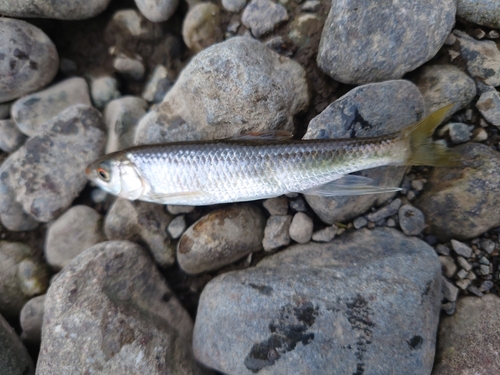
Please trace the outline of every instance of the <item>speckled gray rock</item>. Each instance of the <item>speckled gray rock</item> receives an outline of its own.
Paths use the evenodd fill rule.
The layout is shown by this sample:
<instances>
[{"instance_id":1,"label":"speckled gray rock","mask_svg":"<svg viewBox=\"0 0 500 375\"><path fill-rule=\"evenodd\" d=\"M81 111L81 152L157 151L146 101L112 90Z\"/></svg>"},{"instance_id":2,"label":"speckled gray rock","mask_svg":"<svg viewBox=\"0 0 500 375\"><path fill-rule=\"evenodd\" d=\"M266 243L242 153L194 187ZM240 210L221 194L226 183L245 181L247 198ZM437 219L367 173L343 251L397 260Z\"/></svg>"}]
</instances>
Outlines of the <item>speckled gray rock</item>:
<instances>
[{"instance_id":1,"label":"speckled gray rock","mask_svg":"<svg viewBox=\"0 0 500 375\"><path fill-rule=\"evenodd\" d=\"M457 15L470 22L476 24L493 28L500 28L500 3L496 0L457 0Z\"/></svg>"},{"instance_id":2,"label":"speckled gray rock","mask_svg":"<svg viewBox=\"0 0 500 375\"><path fill-rule=\"evenodd\" d=\"M495 42L486 40L479 41L471 37L463 31L458 30L454 30L453 34L456 36L459 51L461 58L464 62L471 77L483 80L485 84L495 87L500 85L500 52L496 46Z\"/></svg>"},{"instance_id":3,"label":"speckled gray rock","mask_svg":"<svg viewBox=\"0 0 500 375\"><path fill-rule=\"evenodd\" d=\"M136 5L142 14L149 20L153 22L162 22L168 20L174 13L178 6L179 0L135 0Z\"/></svg>"},{"instance_id":4,"label":"speckled gray rock","mask_svg":"<svg viewBox=\"0 0 500 375\"><path fill-rule=\"evenodd\" d=\"M291 242L289 231L293 216L289 215L284 216L270 216L267 221L265 228L263 241L262 244L265 251L271 251L287 245Z\"/></svg>"},{"instance_id":5,"label":"speckled gray rock","mask_svg":"<svg viewBox=\"0 0 500 375\"><path fill-rule=\"evenodd\" d=\"M469 128L469 125L462 123L452 123L448 124L448 130L451 141L455 144L458 144L467 142L470 140L471 136Z\"/></svg>"},{"instance_id":6,"label":"speckled gray rock","mask_svg":"<svg viewBox=\"0 0 500 375\"><path fill-rule=\"evenodd\" d=\"M135 140L136 144L157 143L163 141L174 141L224 138L247 131L293 130L293 115L306 107L309 100L304 70L298 63L278 55L256 40L243 37L236 37L210 47L197 54L181 73L175 84L165 97L164 101L142 119L138 127Z\"/></svg>"},{"instance_id":7,"label":"speckled gray rock","mask_svg":"<svg viewBox=\"0 0 500 375\"><path fill-rule=\"evenodd\" d=\"M480 97L476 104L476 106L487 121L496 126L500 126L500 96L497 90L490 90L483 93Z\"/></svg>"},{"instance_id":8,"label":"speckled gray rock","mask_svg":"<svg viewBox=\"0 0 500 375\"><path fill-rule=\"evenodd\" d=\"M223 34L221 30L221 11L219 7L212 3L207 2L197 4L190 9L184 19L183 24L182 33L183 39L186 45L195 52L198 52L210 46L223 40Z\"/></svg>"},{"instance_id":9,"label":"speckled gray rock","mask_svg":"<svg viewBox=\"0 0 500 375\"><path fill-rule=\"evenodd\" d=\"M118 90L118 83L116 79L111 76L104 75L97 77L92 77L90 83L90 92L93 103L97 108L104 108L106 104L110 101L119 97L120 93Z\"/></svg>"},{"instance_id":10,"label":"speckled gray rock","mask_svg":"<svg viewBox=\"0 0 500 375\"><path fill-rule=\"evenodd\" d=\"M12 116L20 130L25 134L29 136L33 136L39 132L42 125L49 120L57 115L64 110L76 104L81 104L91 106L89 91L88 86L84 79L76 77L65 80L42 91L24 97L16 101L13 105L11 110Z\"/></svg>"},{"instance_id":11,"label":"speckled gray rock","mask_svg":"<svg viewBox=\"0 0 500 375\"><path fill-rule=\"evenodd\" d=\"M222 0L222 6L228 11L232 12L237 13L243 9L246 4L247 0Z\"/></svg>"},{"instance_id":12,"label":"speckled gray rock","mask_svg":"<svg viewBox=\"0 0 500 375\"><path fill-rule=\"evenodd\" d=\"M48 18L66 20L79 20L93 17L105 10L111 0L38 0L34 2L30 0L17 0L15 1L4 1L0 2L0 14L13 17L30 18L30 17L41 18Z\"/></svg>"},{"instance_id":13,"label":"speckled gray rock","mask_svg":"<svg viewBox=\"0 0 500 375\"><path fill-rule=\"evenodd\" d=\"M138 97L130 96L126 96L121 98L113 100L106 105L104 112L104 117L107 130L107 143L105 152L106 154L133 146L136 127L141 117L146 113L147 105L146 101Z\"/></svg>"},{"instance_id":14,"label":"speckled gray rock","mask_svg":"<svg viewBox=\"0 0 500 375\"><path fill-rule=\"evenodd\" d=\"M273 198L267 199L263 202L263 204L264 208L268 211L270 215L286 215L288 212L288 200L286 196L281 196Z\"/></svg>"},{"instance_id":15,"label":"speckled gray rock","mask_svg":"<svg viewBox=\"0 0 500 375\"><path fill-rule=\"evenodd\" d=\"M373 231L363 230L341 236L327 244L296 245L263 260L256 267L241 271L224 273L208 283L201 295L194 332L193 345L195 356L203 363L224 373L245 375L259 372L273 374L307 374L313 372L319 374L355 374L361 371L367 374L388 374L392 373L429 374L432 368L441 297L441 275L440 264L433 249L417 238L408 238L396 230L376 227Z\"/></svg>"},{"instance_id":16,"label":"speckled gray rock","mask_svg":"<svg viewBox=\"0 0 500 375\"><path fill-rule=\"evenodd\" d=\"M452 114L465 107L473 100L476 95L476 86L473 79L455 66L446 64L433 64L425 66L418 70L417 75L416 84L423 96L427 113L429 114L449 104L455 104L448 117Z\"/></svg>"},{"instance_id":17,"label":"speckled gray rock","mask_svg":"<svg viewBox=\"0 0 500 375\"><path fill-rule=\"evenodd\" d=\"M93 246L77 257L57 276L47 293L42 331L42 342L37 365L37 375L91 373L110 374L176 374L187 375L204 373L195 363L191 353L192 322L187 313L162 278L148 255L137 245L127 241L110 241Z\"/></svg>"},{"instance_id":18,"label":"speckled gray rock","mask_svg":"<svg viewBox=\"0 0 500 375\"><path fill-rule=\"evenodd\" d=\"M96 109L87 106L77 105L65 110L45 124L38 134L28 139L24 145L6 159L0 167L0 217L5 226L12 230L20 230L14 226L18 221L16 214L21 214L22 210L36 220L42 222L47 222L53 219L63 212L83 189L87 181L84 172L87 165L102 154L104 147L105 136L102 117Z\"/></svg>"},{"instance_id":19,"label":"speckled gray rock","mask_svg":"<svg viewBox=\"0 0 500 375\"><path fill-rule=\"evenodd\" d=\"M110 209L105 219L105 224L104 228L107 238L111 240L128 240L139 243L147 248L157 263L164 267L170 267L175 261L175 248L170 239L167 232L167 228L173 218L164 210L162 205L139 201L131 201L124 199L118 198Z\"/></svg>"},{"instance_id":20,"label":"speckled gray rock","mask_svg":"<svg viewBox=\"0 0 500 375\"><path fill-rule=\"evenodd\" d=\"M4 102L17 98L41 88L51 82L56 74L59 67L59 60L57 51L54 45L47 35L36 27L26 22L20 20L4 18L0 18L0 55L2 58L0 61L0 103ZM15 4L9 1L8 4Z\"/></svg>"},{"instance_id":21,"label":"speckled gray rock","mask_svg":"<svg viewBox=\"0 0 500 375\"><path fill-rule=\"evenodd\" d=\"M102 230L103 218L99 213L90 207L82 205L78 205L72 207L49 225L47 232L45 247L45 257L47 261L54 269L59 270L65 266L75 257L88 248L106 239Z\"/></svg>"},{"instance_id":22,"label":"speckled gray rock","mask_svg":"<svg viewBox=\"0 0 500 375\"><path fill-rule=\"evenodd\" d=\"M4 120L0 120L0 149L7 153L11 153L18 149L26 140L26 136L20 132L14 120L8 119Z\"/></svg>"},{"instance_id":23,"label":"speckled gray rock","mask_svg":"<svg viewBox=\"0 0 500 375\"><path fill-rule=\"evenodd\" d=\"M48 285L48 276L46 268L40 263L32 257L31 250L27 245L21 243L13 242L0 241L0 314L9 319L16 319L24 304L33 296L44 293Z\"/></svg>"},{"instance_id":24,"label":"speckled gray rock","mask_svg":"<svg viewBox=\"0 0 500 375\"><path fill-rule=\"evenodd\" d=\"M30 299L23 307L21 311L19 320L23 331L20 338L25 342L32 345L39 345L41 340L41 333L43 318L45 295L41 295Z\"/></svg>"},{"instance_id":25,"label":"speckled gray rock","mask_svg":"<svg viewBox=\"0 0 500 375\"><path fill-rule=\"evenodd\" d=\"M322 70L336 80L347 84L360 84L400 78L406 73L413 70L433 57L444 43L454 24L456 8L454 0L435 1L431 0L412 2L402 0L380 3L375 6L368 6L362 1L333 1L332 5L322 33L317 59L318 65Z\"/></svg>"},{"instance_id":26,"label":"speckled gray rock","mask_svg":"<svg viewBox=\"0 0 500 375\"><path fill-rule=\"evenodd\" d=\"M441 240L474 238L490 229L500 225L500 207L497 203L500 192L500 154L489 147L478 143L469 143L453 148L462 155L462 160L465 166L456 168L434 168L429 176L425 191L412 203L424 213L428 225L427 230Z\"/></svg>"},{"instance_id":27,"label":"speckled gray rock","mask_svg":"<svg viewBox=\"0 0 500 375\"><path fill-rule=\"evenodd\" d=\"M4 318L0 314L0 374L5 375L35 375L35 366L28 352L14 330Z\"/></svg>"},{"instance_id":28,"label":"speckled gray rock","mask_svg":"<svg viewBox=\"0 0 500 375\"><path fill-rule=\"evenodd\" d=\"M185 231L178 243L177 250L177 260L181 268L187 273L194 274L218 269L235 261L251 253L262 249L262 241L264 234L265 219L260 211L256 207L249 205L235 205L213 211L201 218Z\"/></svg>"},{"instance_id":29,"label":"speckled gray rock","mask_svg":"<svg viewBox=\"0 0 500 375\"><path fill-rule=\"evenodd\" d=\"M496 374L500 366L500 361L497 344L500 339L500 332L497 328L500 324L500 298L492 293L481 298L473 297L465 297L458 300L456 307L456 313L452 316L443 318L439 328L439 334L436 356L436 364L432 375L450 375L461 374L465 375L482 374Z\"/></svg>"},{"instance_id":30,"label":"speckled gray rock","mask_svg":"<svg viewBox=\"0 0 500 375\"><path fill-rule=\"evenodd\" d=\"M302 212L297 212L293 217L289 230L290 234L290 238L299 243L303 244L309 242L312 236L313 230L313 222L311 218L306 214Z\"/></svg>"},{"instance_id":31,"label":"speckled gray rock","mask_svg":"<svg viewBox=\"0 0 500 375\"><path fill-rule=\"evenodd\" d=\"M282 5L269 0L251 0L249 4L246 6L241 19L243 24L250 29L253 35L258 38L271 31L279 24L288 20L288 16L286 8Z\"/></svg>"},{"instance_id":32,"label":"speckled gray rock","mask_svg":"<svg viewBox=\"0 0 500 375\"><path fill-rule=\"evenodd\" d=\"M398 211L399 224L402 230L406 235L413 236L420 234L425 227L425 220L424 216L422 212L416 208L408 204L407 204L400 207Z\"/></svg>"},{"instance_id":33,"label":"speckled gray rock","mask_svg":"<svg viewBox=\"0 0 500 375\"><path fill-rule=\"evenodd\" d=\"M423 98L415 85L408 81L401 80L364 85L353 89L330 105L310 122L304 139L339 138L348 138L380 136L398 131L416 122L422 118L425 110ZM379 205L394 195L394 193L350 197L348 196L330 198L314 196L306 196L306 200L322 221L328 224L350 220L362 214L374 205ZM374 179L374 185L383 186L399 186L404 176L404 168L398 167L382 167L361 172L361 175Z\"/></svg>"}]
</instances>

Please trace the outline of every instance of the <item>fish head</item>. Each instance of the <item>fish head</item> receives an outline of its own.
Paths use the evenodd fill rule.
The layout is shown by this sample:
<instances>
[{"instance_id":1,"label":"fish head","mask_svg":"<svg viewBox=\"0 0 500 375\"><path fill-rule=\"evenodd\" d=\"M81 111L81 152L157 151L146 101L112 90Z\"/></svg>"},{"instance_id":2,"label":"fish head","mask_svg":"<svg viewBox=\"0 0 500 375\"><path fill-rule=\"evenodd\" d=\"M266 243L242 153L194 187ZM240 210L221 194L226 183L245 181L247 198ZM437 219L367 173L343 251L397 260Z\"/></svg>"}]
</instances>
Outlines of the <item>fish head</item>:
<instances>
[{"instance_id":1,"label":"fish head","mask_svg":"<svg viewBox=\"0 0 500 375\"><path fill-rule=\"evenodd\" d=\"M135 200L141 197L145 191L146 185L144 180L137 171L133 164L130 161L103 157L90 164L86 169L87 177L103 190L109 193L125 199Z\"/></svg>"}]
</instances>

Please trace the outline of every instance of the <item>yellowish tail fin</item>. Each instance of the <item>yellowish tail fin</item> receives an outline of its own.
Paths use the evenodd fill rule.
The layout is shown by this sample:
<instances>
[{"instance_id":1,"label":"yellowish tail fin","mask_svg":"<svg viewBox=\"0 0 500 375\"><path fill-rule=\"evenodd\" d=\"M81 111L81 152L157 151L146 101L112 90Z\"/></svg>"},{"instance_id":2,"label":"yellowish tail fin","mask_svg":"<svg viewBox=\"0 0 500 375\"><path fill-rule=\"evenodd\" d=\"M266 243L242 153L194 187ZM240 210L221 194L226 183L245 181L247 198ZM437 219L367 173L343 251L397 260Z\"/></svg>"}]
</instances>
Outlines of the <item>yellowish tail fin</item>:
<instances>
[{"instance_id":1,"label":"yellowish tail fin","mask_svg":"<svg viewBox=\"0 0 500 375\"><path fill-rule=\"evenodd\" d=\"M403 130L403 137L409 139L411 153L407 163L409 165L420 165L442 167L462 166L460 155L447 147L432 140L432 136L435 130L441 123L450 111L454 104L450 104L434 112L419 122Z\"/></svg>"}]
</instances>

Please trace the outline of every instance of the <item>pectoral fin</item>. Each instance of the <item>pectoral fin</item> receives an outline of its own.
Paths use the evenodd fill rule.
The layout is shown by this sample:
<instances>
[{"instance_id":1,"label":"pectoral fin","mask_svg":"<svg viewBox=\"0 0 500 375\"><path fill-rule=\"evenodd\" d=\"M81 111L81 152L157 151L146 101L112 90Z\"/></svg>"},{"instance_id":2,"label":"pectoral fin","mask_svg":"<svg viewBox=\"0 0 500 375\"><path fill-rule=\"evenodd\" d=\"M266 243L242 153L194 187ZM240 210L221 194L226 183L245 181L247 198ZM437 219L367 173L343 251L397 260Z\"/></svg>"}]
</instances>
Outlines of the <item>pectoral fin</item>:
<instances>
[{"instance_id":1,"label":"pectoral fin","mask_svg":"<svg viewBox=\"0 0 500 375\"><path fill-rule=\"evenodd\" d=\"M322 185L318 186L299 192L306 195L323 196L327 197L338 196L347 196L371 194L394 192L402 189L398 187L384 187L371 185L374 181L371 179L366 177L354 175L346 175Z\"/></svg>"}]
</instances>

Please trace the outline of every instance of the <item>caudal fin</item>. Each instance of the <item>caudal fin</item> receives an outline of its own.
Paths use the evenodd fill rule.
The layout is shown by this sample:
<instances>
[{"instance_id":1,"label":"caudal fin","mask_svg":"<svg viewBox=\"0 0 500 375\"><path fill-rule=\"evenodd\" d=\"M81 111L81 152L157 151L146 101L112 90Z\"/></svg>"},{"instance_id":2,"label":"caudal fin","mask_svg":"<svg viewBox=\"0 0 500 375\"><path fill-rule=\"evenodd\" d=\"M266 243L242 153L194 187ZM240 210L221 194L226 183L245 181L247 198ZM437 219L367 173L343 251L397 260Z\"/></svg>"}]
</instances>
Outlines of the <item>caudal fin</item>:
<instances>
[{"instance_id":1,"label":"caudal fin","mask_svg":"<svg viewBox=\"0 0 500 375\"><path fill-rule=\"evenodd\" d=\"M432 136L435 130L441 123L450 111L454 104L450 104L434 112L419 122L403 130L403 137L409 139L411 153L407 163L409 165L420 165L442 167L462 166L460 155L447 147L432 140Z\"/></svg>"}]
</instances>

